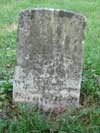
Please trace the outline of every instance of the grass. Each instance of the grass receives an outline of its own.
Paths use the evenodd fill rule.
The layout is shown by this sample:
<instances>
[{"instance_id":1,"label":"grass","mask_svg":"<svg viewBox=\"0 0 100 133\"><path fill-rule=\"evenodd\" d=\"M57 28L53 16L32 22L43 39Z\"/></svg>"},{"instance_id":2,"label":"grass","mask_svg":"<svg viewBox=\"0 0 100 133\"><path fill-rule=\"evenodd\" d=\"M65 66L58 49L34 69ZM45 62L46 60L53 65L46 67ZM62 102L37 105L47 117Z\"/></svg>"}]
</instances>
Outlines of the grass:
<instances>
[{"instance_id":1,"label":"grass","mask_svg":"<svg viewBox=\"0 0 100 133\"><path fill-rule=\"evenodd\" d=\"M1 112L6 113L7 115L7 110L11 109L13 116L12 116L10 120L3 118L1 118L0 123L0 133L5 132L7 127L9 133L26 133L33 132L33 130L38 131L39 133L43 132L44 133L48 133L52 129L58 131L60 132L58 133L71 132L85 132L87 126L88 130L87 132L99 133L100 123L99 116L100 118L100 107L99 109L100 101L100 64L100 23L100 1L98 0L0 0L0 102ZM9 96L11 95L12 87L12 82L15 64L16 46L16 33L18 21L18 17L19 13L22 9L30 8L34 8L32 7L42 7L57 8L76 11L76 12L80 12L82 14L87 17L87 23L85 36L84 53L84 58L83 71L81 91L81 99L80 101L83 107L79 109L76 109L67 115L56 118L51 123L51 120L46 120L39 112L35 111L30 111L30 113L26 113L27 111L24 107L23 111L21 107L17 107L17 111L16 111L15 107L11 107L10 109L10 105ZM14 114L13 113L16 113L18 111L18 117ZM8 115L9 113L11 111L8 111ZM29 117L32 116L31 118Z\"/></svg>"}]
</instances>

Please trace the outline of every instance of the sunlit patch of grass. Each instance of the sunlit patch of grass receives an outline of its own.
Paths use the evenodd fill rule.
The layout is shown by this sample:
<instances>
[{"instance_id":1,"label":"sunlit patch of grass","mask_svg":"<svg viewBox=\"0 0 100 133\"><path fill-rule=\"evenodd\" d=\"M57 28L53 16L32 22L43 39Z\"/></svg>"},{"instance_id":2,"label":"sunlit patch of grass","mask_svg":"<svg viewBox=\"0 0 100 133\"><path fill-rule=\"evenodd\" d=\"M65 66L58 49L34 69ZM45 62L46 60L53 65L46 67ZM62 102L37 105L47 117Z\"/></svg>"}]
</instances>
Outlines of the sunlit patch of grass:
<instances>
[{"instance_id":1,"label":"sunlit patch of grass","mask_svg":"<svg viewBox=\"0 0 100 133\"><path fill-rule=\"evenodd\" d=\"M3 31L0 35L0 77L1 81L2 79L6 79L4 80L11 78L13 75L13 69L15 65L15 52L16 54L15 50L16 38L16 32L14 31L10 31L12 30L11 28L9 29L8 30L9 26L6 30L6 28L3 30L1 31ZM15 30L14 28L13 30Z\"/></svg>"},{"instance_id":2,"label":"sunlit patch of grass","mask_svg":"<svg viewBox=\"0 0 100 133\"><path fill-rule=\"evenodd\" d=\"M17 31L17 27L18 27L16 23L13 23L13 24L1 26L0 29L1 32L11 32L15 31L16 32Z\"/></svg>"}]
</instances>

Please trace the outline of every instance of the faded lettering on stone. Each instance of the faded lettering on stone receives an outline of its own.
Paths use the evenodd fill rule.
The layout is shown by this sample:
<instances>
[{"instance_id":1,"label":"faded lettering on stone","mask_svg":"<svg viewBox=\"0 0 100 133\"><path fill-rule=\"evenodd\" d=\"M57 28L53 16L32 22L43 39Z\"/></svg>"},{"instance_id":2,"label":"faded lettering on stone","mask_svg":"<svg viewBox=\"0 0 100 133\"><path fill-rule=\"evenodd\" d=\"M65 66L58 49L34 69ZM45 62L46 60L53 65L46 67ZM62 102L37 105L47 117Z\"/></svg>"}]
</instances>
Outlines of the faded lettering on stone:
<instances>
[{"instance_id":1,"label":"faded lettering on stone","mask_svg":"<svg viewBox=\"0 0 100 133\"><path fill-rule=\"evenodd\" d=\"M64 107L68 105L73 105L77 106L79 103L80 89L82 70L82 63L83 59L82 54L83 48L82 43L85 25L85 17L81 16L80 14L63 10L45 9L34 9L22 11L19 17L19 23L17 37L17 46L16 65L13 86L13 99L17 102L32 102L34 105L37 104L42 107L46 107L47 109L56 107L56 105L61 105Z\"/></svg>"}]
</instances>

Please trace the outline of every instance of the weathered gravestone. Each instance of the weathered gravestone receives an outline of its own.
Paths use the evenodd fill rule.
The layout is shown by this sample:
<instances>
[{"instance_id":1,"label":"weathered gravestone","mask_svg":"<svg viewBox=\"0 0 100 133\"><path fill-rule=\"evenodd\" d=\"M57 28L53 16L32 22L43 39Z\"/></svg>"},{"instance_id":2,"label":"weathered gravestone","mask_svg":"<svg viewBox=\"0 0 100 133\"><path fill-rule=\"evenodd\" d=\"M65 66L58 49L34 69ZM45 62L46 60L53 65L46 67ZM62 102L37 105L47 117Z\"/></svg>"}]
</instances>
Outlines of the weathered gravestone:
<instances>
[{"instance_id":1,"label":"weathered gravestone","mask_svg":"<svg viewBox=\"0 0 100 133\"><path fill-rule=\"evenodd\" d=\"M42 9L34 9L30 10L26 10L21 12L19 19L19 23L17 39L17 63L15 71L13 87L13 99L17 102L32 102L33 104L46 109L55 109L63 108L68 105L72 105L76 106L79 104L80 88L82 69L82 42L85 24L85 18L79 14L73 12L69 12L64 10Z\"/></svg>"}]
</instances>

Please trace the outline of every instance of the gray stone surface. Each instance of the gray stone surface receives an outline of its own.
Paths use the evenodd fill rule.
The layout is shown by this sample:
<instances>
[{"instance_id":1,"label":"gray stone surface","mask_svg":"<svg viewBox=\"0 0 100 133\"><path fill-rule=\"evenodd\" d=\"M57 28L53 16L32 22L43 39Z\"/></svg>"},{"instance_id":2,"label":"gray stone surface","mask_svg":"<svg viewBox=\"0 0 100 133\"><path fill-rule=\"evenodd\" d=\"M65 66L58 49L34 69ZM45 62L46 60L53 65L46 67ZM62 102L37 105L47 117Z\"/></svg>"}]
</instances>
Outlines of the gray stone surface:
<instances>
[{"instance_id":1,"label":"gray stone surface","mask_svg":"<svg viewBox=\"0 0 100 133\"><path fill-rule=\"evenodd\" d=\"M82 40L84 35L85 22L85 18L79 14L73 12L69 12L64 10L44 9L33 9L29 10L21 11L19 18L19 22L17 38L17 46L16 65L13 86L13 99L17 102L31 102L35 105L41 107L46 110L51 109L57 109L61 108L64 109L68 105L72 105L76 106L79 105L80 89L82 71L82 67L83 57L82 58L83 51Z\"/></svg>"}]
</instances>

